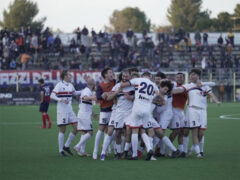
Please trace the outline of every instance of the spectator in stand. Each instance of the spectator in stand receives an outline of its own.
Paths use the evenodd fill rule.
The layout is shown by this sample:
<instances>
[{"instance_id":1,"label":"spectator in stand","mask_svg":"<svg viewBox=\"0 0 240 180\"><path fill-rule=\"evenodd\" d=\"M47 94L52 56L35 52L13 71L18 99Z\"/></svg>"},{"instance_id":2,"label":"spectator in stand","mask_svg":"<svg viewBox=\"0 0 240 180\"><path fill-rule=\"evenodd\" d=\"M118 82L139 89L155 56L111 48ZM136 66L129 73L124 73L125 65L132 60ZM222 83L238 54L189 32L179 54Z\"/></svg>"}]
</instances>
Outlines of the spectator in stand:
<instances>
[{"instance_id":1,"label":"spectator in stand","mask_svg":"<svg viewBox=\"0 0 240 180\"><path fill-rule=\"evenodd\" d=\"M195 42L196 44L199 43L201 44L201 35L199 31L197 31L194 36Z\"/></svg>"},{"instance_id":2,"label":"spectator in stand","mask_svg":"<svg viewBox=\"0 0 240 180\"><path fill-rule=\"evenodd\" d=\"M154 44L151 37L147 39L147 44L146 44L148 51L148 59L149 57L151 61L152 60L154 53Z\"/></svg>"},{"instance_id":3,"label":"spectator in stand","mask_svg":"<svg viewBox=\"0 0 240 180\"><path fill-rule=\"evenodd\" d=\"M235 71L238 72L239 70L239 59L235 54L234 57Z\"/></svg>"},{"instance_id":4,"label":"spectator in stand","mask_svg":"<svg viewBox=\"0 0 240 180\"><path fill-rule=\"evenodd\" d=\"M86 27L85 25L83 29L82 28L81 42L85 47L88 43L88 36L89 32L87 28Z\"/></svg>"},{"instance_id":5,"label":"spectator in stand","mask_svg":"<svg viewBox=\"0 0 240 180\"><path fill-rule=\"evenodd\" d=\"M208 48L208 54L210 58L213 54L214 50L214 46L213 45L209 45Z\"/></svg>"},{"instance_id":6,"label":"spectator in stand","mask_svg":"<svg viewBox=\"0 0 240 180\"><path fill-rule=\"evenodd\" d=\"M127 32L126 31L127 42L128 40L128 45L133 46L133 38L134 34L133 30L129 28Z\"/></svg>"},{"instance_id":7,"label":"spectator in stand","mask_svg":"<svg viewBox=\"0 0 240 180\"><path fill-rule=\"evenodd\" d=\"M62 44L61 40L59 36L60 35L57 35L54 41L54 45L55 51L56 53L60 53Z\"/></svg>"},{"instance_id":8,"label":"spectator in stand","mask_svg":"<svg viewBox=\"0 0 240 180\"><path fill-rule=\"evenodd\" d=\"M51 34L50 29L49 31L49 27L48 27L44 30L43 34L45 38L46 37L47 40L48 38Z\"/></svg>"},{"instance_id":9,"label":"spectator in stand","mask_svg":"<svg viewBox=\"0 0 240 180\"><path fill-rule=\"evenodd\" d=\"M222 102L224 102L224 87L223 83L220 83L219 88L219 100Z\"/></svg>"},{"instance_id":10,"label":"spectator in stand","mask_svg":"<svg viewBox=\"0 0 240 180\"><path fill-rule=\"evenodd\" d=\"M31 38L32 34L32 30L30 26L28 26L25 32L25 36L30 36Z\"/></svg>"},{"instance_id":11,"label":"spectator in stand","mask_svg":"<svg viewBox=\"0 0 240 180\"><path fill-rule=\"evenodd\" d=\"M192 47L191 37L190 39L190 35L188 32L185 37L185 39L187 44L187 48L188 52L192 52L191 45Z\"/></svg>"},{"instance_id":12,"label":"spectator in stand","mask_svg":"<svg viewBox=\"0 0 240 180\"><path fill-rule=\"evenodd\" d=\"M230 29L227 36L230 44L234 47L234 34L231 29Z\"/></svg>"},{"instance_id":13,"label":"spectator in stand","mask_svg":"<svg viewBox=\"0 0 240 180\"><path fill-rule=\"evenodd\" d=\"M147 30L145 28L142 33L143 39L146 39L147 37Z\"/></svg>"},{"instance_id":14,"label":"spectator in stand","mask_svg":"<svg viewBox=\"0 0 240 180\"><path fill-rule=\"evenodd\" d=\"M182 27L180 29L179 27L178 34L177 32L178 36L179 42L183 39L184 39L185 35L185 32Z\"/></svg>"},{"instance_id":15,"label":"spectator in stand","mask_svg":"<svg viewBox=\"0 0 240 180\"><path fill-rule=\"evenodd\" d=\"M227 58L230 58L231 60L232 56L232 46L229 42L229 44L227 44L226 49L227 54Z\"/></svg>"},{"instance_id":16,"label":"spectator in stand","mask_svg":"<svg viewBox=\"0 0 240 180\"><path fill-rule=\"evenodd\" d=\"M69 46L70 52L74 54L79 54L80 52L78 47L74 38L72 38L72 39Z\"/></svg>"},{"instance_id":17,"label":"spectator in stand","mask_svg":"<svg viewBox=\"0 0 240 180\"><path fill-rule=\"evenodd\" d=\"M195 67L197 60L197 55L196 54L192 54L191 62L192 64L192 68L196 68Z\"/></svg>"},{"instance_id":18,"label":"spectator in stand","mask_svg":"<svg viewBox=\"0 0 240 180\"><path fill-rule=\"evenodd\" d=\"M208 46L208 35L205 31L203 34L203 46L206 46L204 47Z\"/></svg>"},{"instance_id":19,"label":"spectator in stand","mask_svg":"<svg viewBox=\"0 0 240 180\"><path fill-rule=\"evenodd\" d=\"M33 33L33 37L32 35L30 44L31 52L34 53L35 53L36 50L37 52L38 48L38 38L35 33L34 35Z\"/></svg>"},{"instance_id":20,"label":"spectator in stand","mask_svg":"<svg viewBox=\"0 0 240 180\"><path fill-rule=\"evenodd\" d=\"M216 66L217 62L214 56L212 55L210 58L211 67L212 69L212 73L215 73L217 66L217 64Z\"/></svg>"},{"instance_id":21,"label":"spectator in stand","mask_svg":"<svg viewBox=\"0 0 240 180\"><path fill-rule=\"evenodd\" d=\"M92 41L93 43L97 43L97 34L93 28L92 29L91 33L92 39Z\"/></svg>"},{"instance_id":22,"label":"spectator in stand","mask_svg":"<svg viewBox=\"0 0 240 180\"><path fill-rule=\"evenodd\" d=\"M217 43L219 48L221 48L223 45L223 41L222 34L220 34L220 36L218 38Z\"/></svg>"},{"instance_id":23,"label":"spectator in stand","mask_svg":"<svg viewBox=\"0 0 240 180\"><path fill-rule=\"evenodd\" d=\"M80 45L81 43L81 32L80 27L78 27L75 33L76 33L77 37L77 44Z\"/></svg>"},{"instance_id":24,"label":"spectator in stand","mask_svg":"<svg viewBox=\"0 0 240 180\"><path fill-rule=\"evenodd\" d=\"M13 58L10 62L10 69L15 70L17 66L16 60L14 59Z\"/></svg>"},{"instance_id":25,"label":"spectator in stand","mask_svg":"<svg viewBox=\"0 0 240 180\"><path fill-rule=\"evenodd\" d=\"M25 35L25 30L23 26L20 28L19 34L24 37Z\"/></svg>"}]
</instances>

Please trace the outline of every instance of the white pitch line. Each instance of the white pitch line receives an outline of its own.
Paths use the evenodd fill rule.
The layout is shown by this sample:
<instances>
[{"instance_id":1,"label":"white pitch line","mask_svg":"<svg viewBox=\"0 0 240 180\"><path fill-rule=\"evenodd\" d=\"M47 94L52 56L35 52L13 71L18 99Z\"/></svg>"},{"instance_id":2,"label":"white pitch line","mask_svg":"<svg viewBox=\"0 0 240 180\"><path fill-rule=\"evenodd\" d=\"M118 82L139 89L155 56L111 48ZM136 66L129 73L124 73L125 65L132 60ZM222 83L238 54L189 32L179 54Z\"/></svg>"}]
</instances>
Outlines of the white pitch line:
<instances>
[{"instance_id":1,"label":"white pitch line","mask_svg":"<svg viewBox=\"0 0 240 180\"><path fill-rule=\"evenodd\" d=\"M219 116L220 119L224 119L233 120L240 120L240 114L231 114L227 115L223 115ZM237 116L237 117L236 118L236 116Z\"/></svg>"}]
</instances>

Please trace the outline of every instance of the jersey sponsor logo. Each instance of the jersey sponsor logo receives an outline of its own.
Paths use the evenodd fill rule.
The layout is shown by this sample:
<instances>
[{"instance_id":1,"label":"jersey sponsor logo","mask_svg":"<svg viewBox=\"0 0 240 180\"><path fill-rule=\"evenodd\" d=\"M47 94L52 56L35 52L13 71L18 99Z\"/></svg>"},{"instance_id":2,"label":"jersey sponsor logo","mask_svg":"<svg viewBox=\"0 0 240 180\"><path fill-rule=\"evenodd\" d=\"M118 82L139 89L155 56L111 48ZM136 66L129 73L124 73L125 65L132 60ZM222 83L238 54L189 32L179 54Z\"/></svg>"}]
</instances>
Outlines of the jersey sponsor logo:
<instances>
[{"instance_id":1,"label":"jersey sponsor logo","mask_svg":"<svg viewBox=\"0 0 240 180\"><path fill-rule=\"evenodd\" d=\"M141 95L139 95L139 99L148 100L150 99L148 98L147 98Z\"/></svg>"}]
</instances>

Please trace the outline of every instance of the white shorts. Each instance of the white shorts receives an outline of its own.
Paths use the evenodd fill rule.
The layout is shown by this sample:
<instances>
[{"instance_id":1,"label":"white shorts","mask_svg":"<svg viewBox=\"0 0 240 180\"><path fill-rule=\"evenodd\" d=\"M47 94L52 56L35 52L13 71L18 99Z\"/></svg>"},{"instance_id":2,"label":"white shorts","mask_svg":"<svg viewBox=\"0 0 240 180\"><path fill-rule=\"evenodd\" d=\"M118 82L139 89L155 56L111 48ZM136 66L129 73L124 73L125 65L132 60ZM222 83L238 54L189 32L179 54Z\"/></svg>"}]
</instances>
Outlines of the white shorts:
<instances>
[{"instance_id":1,"label":"white shorts","mask_svg":"<svg viewBox=\"0 0 240 180\"><path fill-rule=\"evenodd\" d=\"M100 112L99 126L100 125L108 125L108 124L110 120L111 114L113 112Z\"/></svg>"},{"instance_id":2,"label":"white shorts","mask_svg":"<svg viewBox=\"0 0 240 180\"><path fill-rule=\"evenodd\" d=\"M150 122L151 120L152 128L157 129L161 128L160 127L159 123L152 117L151 116Z\"/></svg>"},{"instance_id":3,"label":"white shorts","mask_svg":"<svg viewBox=\"0 0 240 180\"><path fill-rule=\"evenodd\" d=\"M122 129L124 127L125 123L125 119L128 118L128 117L131 113L131 111L120 112L116 111L114 123L114 128L117 129Z\"/></svg>"},{"instance_id":4,"label":"white shorts","mask_svg":"<svg viewBox=\"0 0 240 180\"><path fill-rule=\"evenodd\" d=\"M113 110L111 113L110 119L108 123L108 126L114 127L114 123L116 118L116 110Z\"/></svg>"},{"instance_id":5,"label":"white shorts","mask_svg":"<svg viewBox=\"0 0 240 180\"><path fill-rule=\"evenodd\" d=\"M93 129L91 118L91 114L87 113L78 113L78 114L77 118L78 122L77 130L80 131L92 131Z\"/></svg>"},{"instance_id":6,"label":"white shorts","mask_svg":"<svg viewBox=\"0 0 240 180\"><path fill-rule=\"evenodd\" d=\"M183 127L184 125L185 116L184 114L184 110L177 108L173 108L173 117L169 125L169 128L173 130L174 129L178 129Z\"/></svg>"},{"instance_id":7,"label":"white shorts","mask_svg":"<svg viewBox=\"0 0 240 180\"><path fill-rule=\"evenodd\" d=\"M72 112L64 113L57 113L57 124L58 126L65 125L73 124L77 123L77 119L75 114L72 110Z\"/></svg>"},{"instance_id":8,"label":"white shorts","mask_svg":"<svg viewBox=\"0 0 240 180\"><path fill-rule=\"evenodd\" d=\"M131 112L124 120L125 125L128 126L129 126L129 125L131 118Z\"/></svg>"},{"instance_id":9,"label":"white shorts","mask_svg":"<svg viewBox=\"0 0 240 180\"><path fill-rule=\"evenodd\" d=\"M189 116L188 114L190 128L196 128L198 127L202 129L206 129L207 127L207 116L206 109L201 109L194 107L189 107Z\"/></svg>"},{"instance_id":10,"label":"white shorts","mask_svg":"<svg viewBox=\"0 0 240 180\"><path fill-rule=\"evenodd\" d=\"M190 128L189 121L189 108L187 105L186 110L185 119L182 127L185 128Z\"/></svg>"},{"instance_id":11,"label":"white shorts","mask_svg":"<svg viewBox=\"0 0 240 180\"><path fill-rule=\"evenodd\" d=\"M167 129L170 123L173 116L173 114L172 110L168 109L169 110L166 110L160 113L160 119L159 124L162 129L165 130Z\"/></svg>"},{"instance_id":12,"label":"white shorts","mask_svg":"<svg viewBox=\"0 0 240 180\"><path fill-rule=\"evenodd\" d=\"M143 127L143 125L146 127L148 127L149 124L148 124L151 117L151 114L149 112L141 110L133 109L133 111L131 113L130 120L129 118L128 126L131 128L139 128Z\"/></svg>"}]
</instances>

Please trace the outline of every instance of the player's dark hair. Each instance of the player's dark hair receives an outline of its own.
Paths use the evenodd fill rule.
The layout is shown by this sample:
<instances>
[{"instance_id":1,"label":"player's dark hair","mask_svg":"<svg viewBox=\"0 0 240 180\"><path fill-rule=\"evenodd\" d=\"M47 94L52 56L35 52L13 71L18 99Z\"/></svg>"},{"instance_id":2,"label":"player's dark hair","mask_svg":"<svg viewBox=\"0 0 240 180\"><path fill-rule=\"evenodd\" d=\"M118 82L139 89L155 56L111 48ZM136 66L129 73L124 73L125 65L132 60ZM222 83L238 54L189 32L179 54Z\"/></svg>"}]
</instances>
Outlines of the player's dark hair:
<instances>
[{"instance_id":1,"label":"player's dark hair","mask_svg":"<svg viewBox=\"0 0 240 180\"><path fill-rule=\"evenodd\" d=\"M40 78L42 79L40 79L37 81L41 84L44 84L44 79Z\"/></svg>"},{"instance_id":2,"label":"player's dark hair","mask_svg":"<svg viewBox=\"0 0 240 180\"><path fill-rule=\"evenodd\" d=\"M122 81L122 73L123 72L119 73L118 78L117 84L118 83Z\"/></svg>"},{"instance_id":3,"label":"player's dark hair","mask_svg":"<svg viewBox=\"0 0 240 180\"><path fill-rule=\"evenodd\" d=\"M168 93L170 93L171 92L173 88L173 83L172 85L171 81L167 80L166 81L162 81L160 84L160 87L164 88L162 87L168 87Z\"/></svg>"},{"instance_id":4,"label":"player's dark hair","mask_svg":"<svg viewBox=\"0 0 240 180\"><path fill-rule=\"evenodd\" d=\"M181 75L185 76L185 74L181 72L178 72L177 75Z\"/></svg>"},{"instance_id":5,"label":"player's dark hair","mask_svg":"<svg viewBox=\"0 0 240 180\"><path fill-rule=\"evenodd\" d=\"M68 71L69 70L63 70L61 73L60 77L63 81L65 79L63 78L67 75Z\"/></svg>"},{"instance_id":6,"label":"player's dark hair","mask_svg":"<svg viewBox=\"0 0 240 180\"><path fill-rule=\"evenodd\" d=\"M136 72L139 73L139 70L135 67L130 68L128 69L130 73Z\"/></svg>"},{"instance_id":7,"label":"player's dark hair","mask_svg":"<svg viewBox=\"0 0 240 180\"><path fill-rule=\"evenodd\" d=\"M138 73L134 72L135 73L131 73L132 78L133 76L140 77Z\"/></svg>"},{"instance_id":8,"label":"player's dark hair","mask_svg":"<svg viewBox=\"0 0 240 180\"><path fill-rule=\"evenodd\" d=\"M109 67L106 67L102 70L101 75L104 79L105 77L106 73L107 75L108 70L113 70Z\"/></svg>"},{"instance_id":9,"label":"player's dark hair","mask_svg":"<svg viewBox=\"0 0 240 180\"><path fill-rule=\"evenodd\" d=\"M153 75L149 72L143 72L144 73L140 76L144 77L143 76L151 77Z\"/></svg>"},{"instance_id":10,"label":"player's dark hair","mask_svg":"<svg viewBox=\"0 0 240 180\"><path fill-rule=\"evenodd\" d=\"M162 79L166 79L166 77L165 73L163 73L159 71L159 72L156 73L155 77L160 77Z\"/></svg>"},{"instance_id":11,"label":"player's dark hair","mask_svg":"<svg viewBox=\"0 0 240 180\"><path fill-rule=\"evenodd\" d=\"M197 68L193 68L190 72L189 74L194 73L198 75L200 78L201 76L201 70Z\"/></svg>"}]
</instances>

